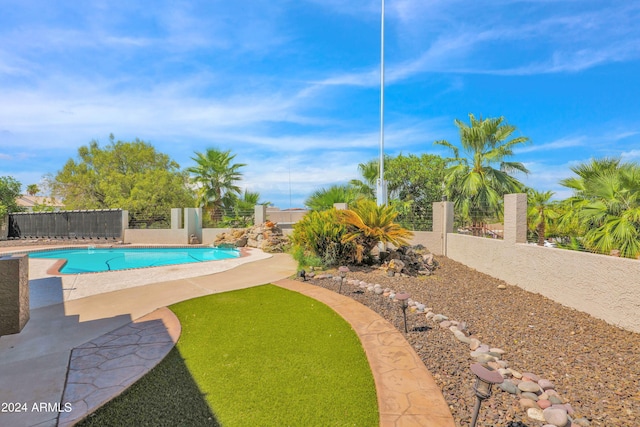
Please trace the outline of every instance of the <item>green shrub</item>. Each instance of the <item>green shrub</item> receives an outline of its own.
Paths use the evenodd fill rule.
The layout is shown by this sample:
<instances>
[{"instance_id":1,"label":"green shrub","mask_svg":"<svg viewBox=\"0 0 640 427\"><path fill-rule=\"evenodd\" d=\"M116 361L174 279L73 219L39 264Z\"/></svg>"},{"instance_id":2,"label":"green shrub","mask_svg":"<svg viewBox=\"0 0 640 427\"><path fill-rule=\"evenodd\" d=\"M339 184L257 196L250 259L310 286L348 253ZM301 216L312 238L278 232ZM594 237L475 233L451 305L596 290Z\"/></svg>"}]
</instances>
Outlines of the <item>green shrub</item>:
<instances>
[{"instance_id":1,"label":"green shrub","mask_svg":"<svg viewBox=\"0 0 640 427\"><path fill-rule=\"evenodd\" d=\"M355 245L350 242L343 242L347 229L346 225L342 222L342 214L335 209L330 209L323 211L314 211L309 213L300 221L295 224L292 239L293 245L302 248L304 252L314 255L322 260L323 266L333 266L345 263L349 263L353 261L356 251Z\"/></svg>"}]
</instances>

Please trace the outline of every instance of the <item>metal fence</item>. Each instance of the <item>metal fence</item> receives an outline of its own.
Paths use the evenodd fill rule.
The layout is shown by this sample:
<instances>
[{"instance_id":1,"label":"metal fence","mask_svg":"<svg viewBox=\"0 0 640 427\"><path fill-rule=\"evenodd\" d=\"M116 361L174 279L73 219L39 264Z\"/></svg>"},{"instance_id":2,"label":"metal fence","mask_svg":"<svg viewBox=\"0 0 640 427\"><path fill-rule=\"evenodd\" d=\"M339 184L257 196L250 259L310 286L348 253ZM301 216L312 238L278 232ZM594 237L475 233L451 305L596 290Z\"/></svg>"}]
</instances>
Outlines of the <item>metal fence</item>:
<instances>
[{"instance_id":1,"label":"metal fence","mask_svg":"<svg viewBox=\"0 0 640 427\"><path fill-rule=\"evenodd\" d=\"M109 210L68 211L25 213L9 213L9 220L8 239L41 238L76 239L122 239L122 210L118 209Z\"/></svg>"},{"instance_id":2,"label":"metal fence","mask_svg":"<svg viewBox=\"0 0 640 427\"><path fill-rule=\"evenodd\" d=\"M454 215L454 232L461 234L466 234L478 237L500 239L504 239L503 208L501 205L498 212L489 207L477 207L469 210L469 212L462 212L459 210L455 210Z\"/></svg>"},{"instance_id":3,"label":"metal fence","mask_svg":"<svg viewBox=\"0 0 640 427\"><path fill-rule=\"evenodd\" d=\"M396 223L409 230L414 231L432 231L433 227L433 211L432 204L425 205L412 205L407 209L401 209L395 220Z\"/></svg>"},{"instance_id":4,"label":"metal fence","mask_svg":"<svg viewBox=\"0 0 640 427\"><path fill-rule=\"evenodd\" d=\"M255 210L251 209L222 209L209 208L203 209L202 216L203 228L214 228L218 227L239 228L243 228L253 226L255 222Z\"/></svg>"}]
</instances>

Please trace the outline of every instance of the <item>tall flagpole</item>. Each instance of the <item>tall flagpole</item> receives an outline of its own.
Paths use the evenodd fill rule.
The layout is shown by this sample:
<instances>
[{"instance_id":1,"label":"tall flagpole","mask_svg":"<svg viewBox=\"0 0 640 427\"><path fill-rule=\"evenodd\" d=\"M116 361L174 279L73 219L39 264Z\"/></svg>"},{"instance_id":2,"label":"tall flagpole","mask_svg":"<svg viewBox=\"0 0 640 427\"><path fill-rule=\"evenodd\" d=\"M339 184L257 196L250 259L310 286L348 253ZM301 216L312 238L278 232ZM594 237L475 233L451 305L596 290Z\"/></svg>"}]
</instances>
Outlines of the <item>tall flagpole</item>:
<instances>
[{"instance_id":1,"label":"tall flagpole","mask_svg":"<svg viewBox=\"0 0 640 427\"><path fill-rule=\"evenodd\" d=\"M381 77L380 84L380 143L379 166L379 176L377 182L377 203L379 206L387 204L387 189L386 182L384 179L384 80L384 29L384 23L385 1L381 0L381 66L380 73Z\"/></svg>"}]
</instances>

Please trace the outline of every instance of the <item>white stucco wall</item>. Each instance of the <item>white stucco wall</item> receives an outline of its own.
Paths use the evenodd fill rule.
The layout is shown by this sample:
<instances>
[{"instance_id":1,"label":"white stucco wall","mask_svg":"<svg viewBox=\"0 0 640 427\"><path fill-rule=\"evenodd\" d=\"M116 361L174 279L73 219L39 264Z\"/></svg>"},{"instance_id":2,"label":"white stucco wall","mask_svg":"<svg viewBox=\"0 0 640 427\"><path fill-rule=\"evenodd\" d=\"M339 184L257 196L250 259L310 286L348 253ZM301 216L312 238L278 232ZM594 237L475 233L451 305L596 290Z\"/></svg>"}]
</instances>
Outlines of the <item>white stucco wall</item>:
<instances>
[{"instance_id":1,"label":"white stucco wall","mask_svg":"<svg viewBox=\"0 0 640 427\"><path fill-rule=\"evenodd\" d=\"M640 261L630 259L524 244L509 244L504 241L450 233L447 237L447 256L472 268L534 293L538 293L566 306L579 310L623 328L640 333Z\"/></svg>"}]
</instances>

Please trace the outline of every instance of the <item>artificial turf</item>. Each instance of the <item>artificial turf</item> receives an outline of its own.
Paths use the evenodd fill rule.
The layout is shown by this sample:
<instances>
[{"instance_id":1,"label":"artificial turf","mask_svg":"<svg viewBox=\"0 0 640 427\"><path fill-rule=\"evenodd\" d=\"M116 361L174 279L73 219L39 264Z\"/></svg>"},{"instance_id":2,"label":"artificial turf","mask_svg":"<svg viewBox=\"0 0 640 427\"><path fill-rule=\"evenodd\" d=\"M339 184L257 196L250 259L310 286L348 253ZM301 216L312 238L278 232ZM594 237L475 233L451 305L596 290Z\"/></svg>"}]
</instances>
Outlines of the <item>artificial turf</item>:
<instances>
[{"instance_id":1,"label":"artificial turf","mask_svg":"<svg viewBox=\"0 0 640 427\"><path fill-rule=\"evenodd\" d=\"M176 347L160 364L123 394L89 417L82 425L217 426L375 426L379 424L378 409L374 381L359 339L348 323L327 306L306 296L270 284L247 289L201 297L170 306L182 323L182 334Z\"/></svg>"}]
</instances>

